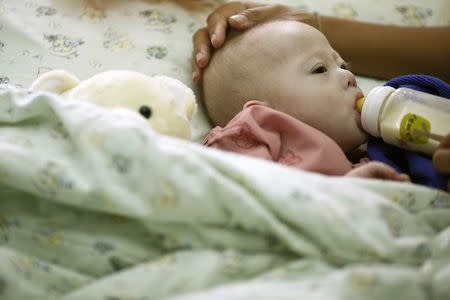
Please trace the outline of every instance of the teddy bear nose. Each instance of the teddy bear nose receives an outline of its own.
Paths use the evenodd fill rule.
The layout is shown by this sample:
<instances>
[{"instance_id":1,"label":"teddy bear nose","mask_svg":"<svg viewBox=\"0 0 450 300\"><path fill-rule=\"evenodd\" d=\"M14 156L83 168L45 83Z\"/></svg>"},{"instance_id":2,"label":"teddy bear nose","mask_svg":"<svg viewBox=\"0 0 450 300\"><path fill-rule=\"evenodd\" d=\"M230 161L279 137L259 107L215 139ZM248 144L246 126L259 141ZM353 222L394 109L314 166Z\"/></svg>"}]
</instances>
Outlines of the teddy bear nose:
<instances>
[{"instance_id":1,"label":"teddy bear nose","mask_svg":"<svg viewBox=\"0 0 450 300\"><path fill-rule=\"evenodd\" d=\"M151 108L145 105L144 105L139 108L139 113L147 119L151 118L152 112Z\"/></svg>"}]
</instances>

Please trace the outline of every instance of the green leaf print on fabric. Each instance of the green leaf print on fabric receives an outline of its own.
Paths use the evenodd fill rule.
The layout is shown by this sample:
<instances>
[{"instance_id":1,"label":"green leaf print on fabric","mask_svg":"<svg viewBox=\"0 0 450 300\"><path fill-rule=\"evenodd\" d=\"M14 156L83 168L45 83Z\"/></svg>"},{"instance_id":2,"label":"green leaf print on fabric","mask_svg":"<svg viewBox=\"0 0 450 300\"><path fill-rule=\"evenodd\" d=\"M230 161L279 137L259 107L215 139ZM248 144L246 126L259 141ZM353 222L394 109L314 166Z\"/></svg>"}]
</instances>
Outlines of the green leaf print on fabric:
<instances>
[{"instance_id":1,"label":"green leaf print on fabric","mask_svg":"<svg viewBox=\"0 0 450 300\"><path fill-rule=\"evenodd\" d=\"M49 49L53 55L69 59L73 58L78 56L78 47L84 44L84 41L78 38L72 38L68 36L60 34L45 34L43 38L51 44Z\"/></svg>"},{"instance_id":2,"label":"green leaf print on fabric","mask_svg":"<svg viewBox=\"0 0 450 300\"><path fill-rule=\"evenodd\" d=\"M36 16L40 17L43 16L52 16L56 14L57 12L57 10L55 8L46 6L41 6L36 9Z\"/></svg>"},{"instance_id":3,"label":"green leaf print on fabric","mask_svg":"<svg viewBox=\"0 0 450 300\"><path fill-rule=\"evenodd\" d=\"M160 12L160 11L150 9L148 10L140 11L139 16L143 17L146 21L146 25L153 29L154 30L163 32L168 33L172 32L171 25L177 21L176 17L173 15Z\"/></svg>"},{"instance_id":4,"label":"green leaf print on fabric","mask_svg":"<svg viewBox=\"0 0 450 300\"><path fill-rule=\"evenodd\" d=\"M10 80L6 75L0 74L0 84L6 84L10 83Z\"/></svg>"},{"instance_id":5,"label":"green leaf print on fabric","mask_svg":"<svg viewBox=\"0 0 450 300\"><path fill-rule=\"evenodd\" d=\"M429 8L424 7L420 7L413 5L398 5L400 6L396 6L396 9L399 14L401 14L402 18L402 22L406 25L417 26L424 26L428 21L433 14L433 11Z\"/></svg>"},{"instance_id":6,"label":"green leaf print on fabric","mask_svg":"<svg viewBox=\"0 0 450 300\"><path fill-rule=\"evenodd\" d=\"M166 47L157 46L147 47L147 58L151 59L154 58L158 59L162 59L166 56L168 52Z\"/></svg>"}]
</instances>

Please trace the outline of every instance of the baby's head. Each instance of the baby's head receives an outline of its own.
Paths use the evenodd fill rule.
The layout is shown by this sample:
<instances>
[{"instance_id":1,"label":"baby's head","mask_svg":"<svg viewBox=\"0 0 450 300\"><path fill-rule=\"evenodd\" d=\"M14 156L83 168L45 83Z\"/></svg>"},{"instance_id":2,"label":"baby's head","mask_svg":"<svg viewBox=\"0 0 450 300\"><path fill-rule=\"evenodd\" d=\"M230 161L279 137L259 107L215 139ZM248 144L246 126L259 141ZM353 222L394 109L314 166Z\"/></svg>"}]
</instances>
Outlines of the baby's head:
<instances>
[{"instance_id":1,"label":"baby's head","mask_svg":"<svg viewBox=\"0 0 450 300\"><path fill-rule=\"evenodd\" d=\"M345 63L321 32L311 26L295 21L277 21L263 24L230 38L222 49L216 51L204 75L204 99L206 108L212 121L217 125L224 126L243 108L244 103L250 100L258 100L270 107L288 114L319 130L330 137L346 152L352 150L366 141L366 135L360 125L359 114L355 109L355 101L363 95L356 83L354 75L345 68Z\"/></svg>"}]
</instances>

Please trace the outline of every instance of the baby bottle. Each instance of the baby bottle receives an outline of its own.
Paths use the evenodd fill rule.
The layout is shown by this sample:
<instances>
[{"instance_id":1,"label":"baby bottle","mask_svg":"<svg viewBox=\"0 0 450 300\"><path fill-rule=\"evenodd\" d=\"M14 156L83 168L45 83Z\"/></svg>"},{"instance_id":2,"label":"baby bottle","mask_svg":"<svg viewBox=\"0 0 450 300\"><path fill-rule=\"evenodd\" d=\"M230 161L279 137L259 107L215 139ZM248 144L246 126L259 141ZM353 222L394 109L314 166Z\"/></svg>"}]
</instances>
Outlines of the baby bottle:
<instances>
[{"instance_id":1,"label":"baby bottle","mask_svg":"<svg viewBox=\"0 0 450 300\"><path fill-rule=\"evenodd\" d=\"M387 86L373 88L366 97L362 98L357 101L357 108L361 113L361 122L364 130L373 136L382 138L384 142L409 150L419 152L431 156L442 138L450 132L450 99L444 98L407 88L401 88L397 89Z\"/></svg>"}]
</instances>

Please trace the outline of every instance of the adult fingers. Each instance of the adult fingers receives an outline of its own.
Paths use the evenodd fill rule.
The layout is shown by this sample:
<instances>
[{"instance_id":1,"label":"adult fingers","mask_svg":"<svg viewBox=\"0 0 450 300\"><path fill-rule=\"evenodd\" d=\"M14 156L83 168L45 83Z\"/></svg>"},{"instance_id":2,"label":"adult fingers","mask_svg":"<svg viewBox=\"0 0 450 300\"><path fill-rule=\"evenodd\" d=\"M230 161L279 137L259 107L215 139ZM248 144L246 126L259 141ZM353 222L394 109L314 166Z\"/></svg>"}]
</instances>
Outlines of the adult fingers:
<instances>
[{"instance_id":1,"label":"adult fingers","mask_svg":"<svg viewBox=\"0 0 450 300\"><path fill-rule=\"evenodd\" d=\"M303 10L296 9L291 7L278 4L273 5L255 6L242 11L237 14L230 17L229 22L230 27L237 30L244 30L257 25L268 21L277 19L284 20L292 20L304 22L310 25L318 27L317 21L315 15Z\"/></svg>"},{"instance_id":2,"label":"adult fingers","mask_svg":"<svg viewBox=\"0 0 450 300\"><path fill-rule=\"evenodd\" d=\"M227 30L228 22L228 17L232 16L249 7L249 4L242 2L231 2L226 4L219 7L210 14L207 19L207 26L211 43L215 48L220 48L224 43Z\"/></svg>"},{"instance_id":3,"label":"adult fingers","mask_svg":"<svg viewBox=\"0 0 450 300\"><path fill-rule=\"evenodd\" d=\"M450 174L450 148L438 148L435 152L433 156L433 161L432 159L433 166L438 172Z\"/></svg>"},{"instance_id":4,"label":"adult fingers","mask_svg":"<svg viewBox=\"0 0 450 300\"><path fill-rule=\"evenodd\" d=\"M197 66L203 68L208 65L211 55L211 45L208 30L207 28L201 28L194 34L193 39L193 45L194 49L193 53L193 57Z\"/></svg>"},{"instance_id":5,"label":"adult fingers","mask_svg":"<svg viewBox=\"0 0 450 300\"><path fill-rule=\"evenodd\" d=\"M450 148L450 134L447 134L441 141L438 148Z\"/></svg>"},{"instance_id":6,"label":"adult fingers","mask_svg":"<svg viewBox=\"0 0 450 300\"><path fill-rule=\"evenodd\" d=\"M208 33L207 28L203 28L194 33L193 40L194 48L191 63L192 61L192 69L193 71L192 78L195 84L200 84L202 80L202 68L206 67L210 61L211 55L211 46Z\"/></svg>"},{"instance_id":7,"label":"adult fingers","mask_svg":"<svg viewBox=\"0 0 450 300\"><path fill-rule=\"evenodd\" d=\"M197 65L194 55L192 58L192 68L193 72L192 75L192 79L195 84L200 84L202 80L202 71L198 65Z\"/></svg>"},{"instance_id":8,"label":"adult fingers","mask_svg":"<svg viewBox=\"0 0 450 300\"><path fill-rule=\"evenodd\" d=\"M434 167L438 172L450 174L450 134L447 134L441 141L438 147L433 155L432 162Z\"/></svg>"},{"instance_id":9,"label":"adult fingers","mask_svg":"<svg viewBox=\"0 0 450 300\"><path fill-rule=\"evenodd\" d=\"M290 8L278 4L273 5L267 5L254 7L246 9L241 11L237 14L230 17L228 21L231 27L238 30L244 30L246 29L275 18L281 18L289 12Z\"/></svg>"}]
</instances>

